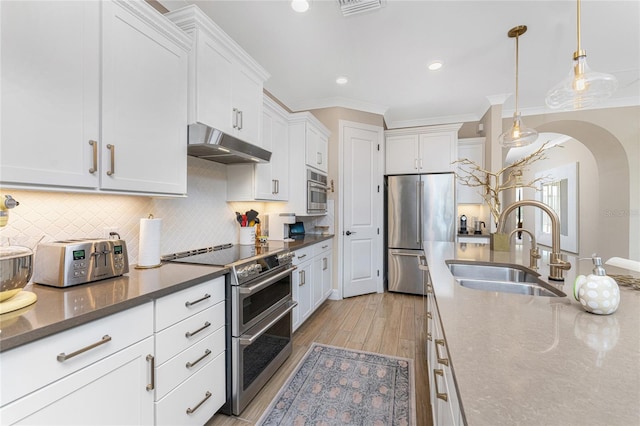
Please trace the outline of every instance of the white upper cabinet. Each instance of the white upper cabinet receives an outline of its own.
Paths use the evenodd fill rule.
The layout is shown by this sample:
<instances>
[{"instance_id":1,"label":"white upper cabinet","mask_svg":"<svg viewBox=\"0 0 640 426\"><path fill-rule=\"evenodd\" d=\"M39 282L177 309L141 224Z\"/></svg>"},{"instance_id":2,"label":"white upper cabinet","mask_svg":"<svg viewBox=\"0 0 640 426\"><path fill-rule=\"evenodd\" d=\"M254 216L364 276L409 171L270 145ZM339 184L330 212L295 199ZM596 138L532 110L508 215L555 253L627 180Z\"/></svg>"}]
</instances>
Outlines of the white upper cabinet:
<instances>
[{"instance_id":1,"label":"white upper cabinet","mask_svg":"<svg viewBox=\"0 0 640 426\"><path fill-rule=\"evenodd\" d=\"M262 124L262 147L271 152L271 158L269 163L251 164L227 164L227 201L252 201L256 200L269 201L287 201L289 197L289 154L288 113L267 96L265 94Z\"/></svg>"},{"instance_id":2,"label":"white upper cabinet","mask_svg":"<svg viewBox=\"0 0 640 426\"><path fill-rule=\"evenodd\" d=\"M445 125L392 130L385 132L386 139L385 154L385 174L406 174L417 173L450 172L455 170L454 162L457 158L457 133L462 124Z\"/></svg>"},{"instance_id":3,"label":"white upper cabinet","mask_svg":"<svg viewBox=\"0 0 640 426\"><path fill-rule=\"evenodd\" d=\"M145 193L182 194L186 193L186 102L188 37L145 2L104 1L98 2L1 2L2 39L1 180L7 186L39 188L67 188Z\"/></svg>"},{"instance_id":4,"label":"white upper cabinet","mask_svg":"<svg viewBox=\"0 0 640 426\"><path fill-rule=\"evenodd\" d=\"M474 161L480 168L484 168L484 148L485 138L469 138L467 139L460 139L458 145L458 159L463 159L465 158ZM462 185L458 180L457 187L457 204L482 204L485 202L479 192L481 188ZM457 164L456 173L461 176L468 175Z\"/></svg>"},{"instance_id":5,"label":"white upper cabinet","mask_svg":"<svg viewBox=\"0 0 640 426\"><path fill-rule=\"evenodd\" d=\"M102 161L101 187L105 189L182 194L186 193L187 165L187 82L188 38L183 36L177 28L154 10L140 10L133 7L134 2L103 2L103 32ZM166 28L174 30L175 37L166 32ZM167 23L157 22L153 18L160 18Z\"/></svg>"},{"instance_id":6,"label":"white upper cabinet","mask_svg":"<svg viewBox=\"0 0 640 426\"><path fill-rule=\"evenodd\" d=\"M306 131L306 164L319 170L326 174L328 171L328 136L322 132L319 128L312 125L308 125Z\"/></svg>"},{"instance_id":7,"label":"white upper cabinet","mask_svg":"<svg viewBox=\"0 0 640 426\"><path fill-rule=\"evenodd\" d=\"M272 154L270 162L266 164L259 164L255 165L255 170L256 176L255 183L256 199L280 201L287 201L289 197L289 157L288 124L286 113L273 101L269 97L264 96L263 129L263 148L271 152Z\"/></svg>"},{"instance_id":8,"label":"white upper cabinet","mask_svg":"<svg viewBox=\"0 0 640 426\"><path fill-rule=\"evenodd\" d=\"M94 149L89 141L95 141L96 155L100 138L99 125L100 2L4 2L0 3L1 29L1 108L0 179L3 184L41 184L88 188L98 188L100 174L92 172Z\"/></svg>"},{"instance_id":9,"label":"white upper cabinet","mask_svg":"<svg viewBox=\"0 0 640 426\"><path fill-rule=\"evenodd\" d=\"M193 44L190 57L189 84L189 123L199 122L218 129L253 144L261 146L261 128L263 93L263 83L270 75L256 62L216 24L196 6L189 6L170 12L165 15L191 36Z\"/></svg>"}]
</instances>

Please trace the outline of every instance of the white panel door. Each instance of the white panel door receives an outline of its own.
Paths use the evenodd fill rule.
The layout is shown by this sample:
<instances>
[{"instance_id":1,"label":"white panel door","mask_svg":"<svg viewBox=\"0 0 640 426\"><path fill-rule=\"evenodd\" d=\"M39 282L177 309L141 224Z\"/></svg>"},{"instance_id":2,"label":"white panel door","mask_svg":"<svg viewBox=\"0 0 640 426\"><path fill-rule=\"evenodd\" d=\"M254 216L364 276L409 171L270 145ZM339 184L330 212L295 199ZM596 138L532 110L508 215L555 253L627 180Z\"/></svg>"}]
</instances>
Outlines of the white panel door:
<instances>
[{"instance_id":1,"label":"white panel door","mask_svg":"<svg viewBox=\"0 0 640 426\"><path fill-rule=\"evenodd\" d=\"M93 165L93 147L88 141L95 141L95 150L99 147L99 74L100 52L99 45L100 27L99 22L100 2L49 2L1 1L0 6L1 14L1 83L0 178L2 182L95 188L99 183L98 172L89 172Z\"/></svg>"},{"instance_id":2,"label":"white panel door","mask_svg":"<svg viewBox=\"0 0 640 426\"><path fill-rule=\"evenodd\" d=\"M378 148L382 145L383 135L381 128L357 123L342 122L341 129L344 162L343 211L342 219L343 227L343 297L348 297L375 292L382 290L382 232L381 227L383 210L382 201L383 196L382 187L381 153Z\"/></svg>"}]
</instances>

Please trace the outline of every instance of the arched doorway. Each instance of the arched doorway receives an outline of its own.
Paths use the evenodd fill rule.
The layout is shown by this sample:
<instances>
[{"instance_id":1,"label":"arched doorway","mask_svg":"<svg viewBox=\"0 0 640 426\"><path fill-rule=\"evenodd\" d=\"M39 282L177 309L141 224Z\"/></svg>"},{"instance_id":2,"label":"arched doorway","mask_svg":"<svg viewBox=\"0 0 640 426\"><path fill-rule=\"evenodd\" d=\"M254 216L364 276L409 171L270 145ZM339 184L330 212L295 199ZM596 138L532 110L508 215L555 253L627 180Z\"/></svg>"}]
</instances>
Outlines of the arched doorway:
<instances>
[{"instance_id":1,"label":"arched doorway","mask_svg":"<svg viewBox=\"0 0 640 426\"><path fill-rule=\"evenodd\" d=\"M597 187L592 188L595 196L599 197L596 226L586 231L595 233L595 238L597 242L596 251L605 259L614 256L629 257L629 219L630 203L629 166L626 153L621 143L608 131L591 123L574 120L560 120L542 124L536 128L541 133L555 133L569 136L585 146L594 156L597 170L581 169L579 173L598 173ZM580 253L584 256L592 254Z\"/></svg>"}]
</instances>

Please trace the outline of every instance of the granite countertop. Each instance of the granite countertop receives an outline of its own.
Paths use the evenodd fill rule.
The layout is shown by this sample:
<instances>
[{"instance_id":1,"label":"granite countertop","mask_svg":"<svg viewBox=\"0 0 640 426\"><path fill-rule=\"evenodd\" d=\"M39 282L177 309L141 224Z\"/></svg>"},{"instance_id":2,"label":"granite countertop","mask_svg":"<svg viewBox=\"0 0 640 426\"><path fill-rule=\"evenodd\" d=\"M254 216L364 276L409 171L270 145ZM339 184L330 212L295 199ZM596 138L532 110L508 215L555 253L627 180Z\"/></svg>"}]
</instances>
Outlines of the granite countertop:
<instances>
[{"instance_id":1,"label":"granite countertop","mask_svg":"<svg viewBox=\"0 0 640 426\"><path fill-rule=\"evenodd\" d=\"M284 242L286 241L269 240L267 245L269 249L280 250L278 249L287 248L291 250L301 249L308 246L324 241L328 240L333 239L334 235L332 234L305 234L303 238L295 239L294 241Z\"/></svg>"},{"instance_id":2,"label":"granite countertop","mask_svg":"<svg viewBox=\"0 0 640 426\"><path fill-rule=\"evenodd\" d=\"M621 304L614 314L603 316L587 313L571 294L576 275L591 273L592 263L568 257L573 267L565 273L565 282L554 285L568 296L557 298L520 295L469 289L458 285L445 264L445 260L456 259L504 262L528 265L528 251L492 252L488 246L474 246L443 242L425 243L425 252L464 416L468 425L510 425L514 424L577 425L595 424L620 425L640 424L640 292L621 285ZM543 258L539 260L541 278L548 282L548 252L543 252ZM639 274L605 265L608 274Z\"/></svg>"},{"instance_id":3,"label":"granite countertop","mask_svg":"<svg viewBox=\"0 0 640 426\"><path fill-rule=\"evenodd\" d=\"M227 268L197 265L166 263L159 267L151 269L136 269L131 265L129 273L123 276L65 288L52 287L30 283L24 289L33 292L38 296L37 302L20 310L0 315L0 352L31 342L68 329L147 302L197 284L222 276L228 272Z\"/></svg>"}]
</instances>

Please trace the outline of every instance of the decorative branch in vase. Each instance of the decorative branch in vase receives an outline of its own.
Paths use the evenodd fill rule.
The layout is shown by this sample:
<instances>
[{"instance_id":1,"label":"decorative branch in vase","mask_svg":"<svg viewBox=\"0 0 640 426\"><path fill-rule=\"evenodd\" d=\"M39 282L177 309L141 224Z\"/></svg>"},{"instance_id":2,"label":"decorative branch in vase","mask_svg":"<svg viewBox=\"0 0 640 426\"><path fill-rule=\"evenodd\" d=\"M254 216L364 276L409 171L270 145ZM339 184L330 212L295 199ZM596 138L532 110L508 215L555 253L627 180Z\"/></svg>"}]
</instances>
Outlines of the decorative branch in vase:
<instances>
[{"instance_id":1,"label":"decorative branch in vase","mask_svg":"<svg viewBox=\"0 0 640 426\"><path fill-rule=\"evenodd\" d=\"M520 187L538 189L536 185L538 183L547 180L548 176L539 177L523 182L523 171L527 171L529 166L537 161L547 159L547 148L549 140L540 146L536 151L495 172L490 171L482 168L475 162L466 158L461 159L454 162L459 164L460 171L455 173L460 184L471 187L476 187L480 189L479 193L489 207L494 222L497 227L498 219L502 211L500 199L500 193L504 191L514 189Z\"/></svg>"}]
</instances>

